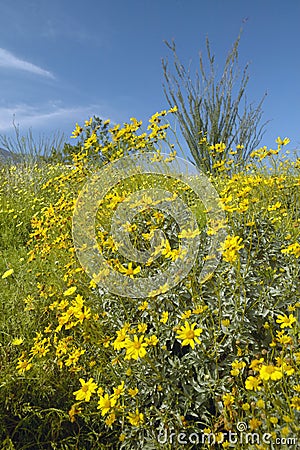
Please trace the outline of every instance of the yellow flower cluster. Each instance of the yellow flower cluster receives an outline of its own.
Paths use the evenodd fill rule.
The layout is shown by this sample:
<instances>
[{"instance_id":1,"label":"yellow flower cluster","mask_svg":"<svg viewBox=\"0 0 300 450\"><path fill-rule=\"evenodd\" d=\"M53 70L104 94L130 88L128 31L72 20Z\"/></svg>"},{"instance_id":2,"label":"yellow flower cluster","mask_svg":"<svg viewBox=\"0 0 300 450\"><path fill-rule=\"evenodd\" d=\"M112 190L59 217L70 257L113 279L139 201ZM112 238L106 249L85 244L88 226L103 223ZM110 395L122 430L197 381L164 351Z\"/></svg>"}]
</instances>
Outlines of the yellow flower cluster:
<instances>
[{"instance_id":1,"label":"yellow flower cluster","mask_svg":"<svg viewBox=\"0 0 300 450\"><path fill-rule=\"evenodd\" d=\"M92 377L87 381L81 378L79 380L81 388L73 393L77 402L90 402L92 395L96 393L98 396L98 404L97 409L101 410L101 416L106 416L105 424L110 427L116 420L116 414L124 414L125 407L124 402L120 403L120 398L125 396L126 392L125 387L125 382L123 381L116 387L113 388L113 394L105 393L102 387L99 387ZM127 419L130 424L135 427L139 427L143 425L144 421L144 414L139 412L138 408L134 411L136 412L128 411ZM75 421L75 414L78 414L82 411L75 405L73 405L69 413L71 421ZM127 393L129 397L135 397L138 392L138 388L128 388Z\"/></svg>"},{"instance_id":2,"label":"yellow flower cluster","mask_svg":"<svg viewBox=\"0 0 300 450\"><path fill-rule=\"evenodd\" d=\"M126 349L125 359L129 360L132 359L137 360L137 359L145 357L147 353L147 347L156 346L158 342L157 337L153 334L147 337L142 333L145 333L147 329L147 324L138 324L138 331L141 333L139 337L136 333L131 340L129 333L133 334L135 330L130 329L130 325L126 323L121 329L116 332L117 336L112 344L115 350L119 350Z\"/></svg>"},{"instance_id":3,"label":"yellow flower cluster","mask_svg":"<svg viewBox=\"0 0 300 450\"><path fill-rule=\"evenodd\" d=\"M249 376L246 381L245 384L246 389L251 390L259 390L262 388L261 383L269 380L274 381L279 380L285 376L290 376L295 373L295 369L290 361L286 361L281 357L277 357L277 365L271 364L265 364L264 358L253 360L250 365L250 369L258 375L254 376ZM282 315L278 314L276 321L282 329L287 328L292 329L298 321L292 314L288 316L284 314ZM284 334L284 330L276 332L277 336L271 346L276 346L276 343L283 345L292 345L292 337Z\"/></svg>"},{"instance_id":4,"label":"yellow flower cluster","mask_svg":"<svg viewBox=\"0 0 300 450\"><path fill-rule=\"evenodd\" d=\"M260 162L267 157L273 155L277 155L283 146L287 145L290 141L290 139L286 137L282 140L279 136L276 140L277 145L277 149L269 149L265 146L262 147L258 149L251 153L251 158L257 158L259 162Z\"/></svg>"},{"instance_id":5,"label":"yellow flower cluster","mask_svg":"<svg viewBox=\"0 0 300 450\"><path fill-rule=\"evenodd\" d=\"M227 236L224 243L222 245L220 250L222 251L222 256L224 260L230 263L234 263L237 259L238 255L238 251L244 247L242 243L242 239L238 236Z\"/></svg>"},{"instance_id":6,"label":"yellow flower cluster","mask_svg":"<svg viewBox=\"0 0 300 450\"><path fill-rule=\"evenodd\" d=\"M286 254L293 255L297 258L299 258L300 256L300 244L297 242L294 243L289 245L288 246L288 247L281 250L281 252Z\"/></svg>"},{"instance_id":7,"label":"yellow flower cluster","mask_svg":"<svg viewBox=\"0 0 300 450\"><path fill-rule=\"evenodd\" d=\"M91 316L91 309L84 304L84 300L82 296L78 294L75 299L71 301L71 306L69 306L69 302L64 300L59 303L57 302L52 303L49 307L51 309L57 308L59 310L64 310L68 306L70 307L65 311L58 315L57 319L59 324L56 328L56 332L60 331L64 326L66 330L83 323L83 321L89 319ZM72 286L69 291L69 295L75 292Z\"/></svg>"},{"instance_id":8,"label":"yellow flower cluster","mask_svg":"<svg viewBox=\"0 0 300 450\"><path fill-rule=\"evenodd\" d=\"M213 236L220 229L228 225L233 228L219 250L223 256L220 266L224 274L236 271L241 289L230 286L230 281L216 273L201 287L194 276L198 269L197 265L185 280L172 291L167 282L153 290L147 299L120 298L101 293L96 284L105 273L97 274L91 282L79 265L73 246L71 221L78 193L92 170L88 163L90 155L101 155L105 164L137 149L157 150L153 162L162 160L162 150L154 145L165 138L168 125L164 123L164 117L175 109L154 114L145 133L141 133L142 122L132 117L129 124L111 126L109 121L103 123L109 137L104 145L91 118L82 126L76 124L72 137L77 138L88 130L80 151L72 156L74 164L69 168L55 167L43 185L39 199L30 193L31 227L26 270L37 280L24 300L24 312L33 318L41 310L41 321L29 346L19 330L13 334L9 344L15 353L20 352L13 363L19 376L36 375L46 367L79 382L71 400L78 402L68 406L70 422L75 422L78 415L88 413L97 407L100 418L108 428L115 424L121 442L127 439L127 428L148 426L168 395L170 367L174 360L184 374L185 364L191 372L200 360L206 365L213 364L216 369L219 399L224 405L222 424L225 428L238 419L247 417L250 430L261 429L266 425L272 430L276 425L283 430L296 420L294 413L300 410L298 327L295 301L272 322L272 307L261 332L268 336L264 344L270 351L252 352L252 335L240 340L249 310L268 307L265 292L273 293L283 279L287 286L291 279L286 267L274 268L276 260L272 259L261 269L269 284L257 286L257 297L248 299L243 277L256 275L251 261L264 247L261 243L260 223L272 224L272 232L284 229L283 245L276 243L281 261L297 262L293 256L299 258L299 223L295 201L300 179L276 172L267 176L254 170L228 176L223 175L215 180L227 218L223 224L217 221L206 224L207 236ZM147 195L134 205L142 210L131 223L121 224L135 246L146 248L151 256L145 264L128 261L119 252L122 243L114 241L107 225L122 202L126 201L136 185L146 188L154 185L145 177L111 190L100 203L95 225L98 248L112 268L130 279L143 277L145 270L155 274L159 260L164 266L185 258L181 240L198 237L201 231L188 228L168 235L170 219L166 213L155 210L156 200ZM222 141L210 147L204 135L200 142L208 147L214 159L213 167L221 172L232 165L231 160L226 160L225 154L235 155L242 146L229 150ZM195 204L190 189L179 181L172 185L174 195L165 200L171 201L178 196L189 200L200 217L204 205ZM17 281L21 271L17 264L5 261L1 273L2 284L8 287ZM1 212L17 227L22 227L20 211L12 204L1 205ZM277 153L289 140L278 138L278 149L273 151L263 148L254 156L260 160ZM166 423L172 424L174 404L164 412ZM164 238L152 245L156 230L166 231ZM282 414L274 401L277 392L283 393L276 400L285 402ZM207 370L201 382L205 390L211 383ZM233 298L238 290L245 296L245 304ZM198 394L191 389L188 401L193 403ZM176 404L178 418L184 411L182 405ZM149 411L146 407L150 394L154 400ZM189 427L189 419L184 417L183 424ZM294 194L290 203L286 191ZM169 156L170 160L177 154L173 150ZM168 188L169 179L162 188ZM223 295L223 289L231 295ZM227 341L231 346L228 353ZM289 393L288 386L294 386Z\"/></svg>"},{"instance_id":9,"label":"yellow flower cluster","mask_svg":"<svg viewBox=\"0 0 300 450\"><path fill-rule=\"evenodd\" d=\"M85 140L83 150L90 151L96 153L100 153L106 157L108 161L112 161L123 156L132 150L130 149L141 150L147 148L154 148L153 145L157 142L166 138L166 129L169 128L169 124L161 123L163 117L170 113L175 113L178 109L175 107L154 114L149 120L149 125L147 129L149 133L145 132L137 134L142 125L142 121L138 121L135 117L130 118L130 123L124 123L122 128L120 124L119 124L107 129L109 134L111 135L111 141L101 145L97 135L97 126ZM86 127L88 130L92 123L91 119L85 122L85 128L76 124L75 130L73 132L71 137L76 138L80 136ZM104 128L108 126L110 122L106 120L103 124ZM75 158L77 163L81 155L76 154ZM85 160L87 153L82 152L83 158Z\"/></svg>"}]
</instances>

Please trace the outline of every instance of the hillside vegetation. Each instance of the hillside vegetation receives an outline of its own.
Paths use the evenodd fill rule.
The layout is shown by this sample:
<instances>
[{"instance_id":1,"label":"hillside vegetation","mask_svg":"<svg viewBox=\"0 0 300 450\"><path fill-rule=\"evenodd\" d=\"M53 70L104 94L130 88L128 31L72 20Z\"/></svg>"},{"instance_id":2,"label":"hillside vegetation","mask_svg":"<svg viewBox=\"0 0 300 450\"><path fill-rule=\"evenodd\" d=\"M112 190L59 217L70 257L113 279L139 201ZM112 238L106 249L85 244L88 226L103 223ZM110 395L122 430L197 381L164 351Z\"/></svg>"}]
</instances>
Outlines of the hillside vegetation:
<instances>
[{"instance_id":1,"label":"hillside vegetation","mask_svg":"<svg viewBox=\"0 0 300 450\"><path fill-rule=\"evenodd\" d=\"M247 162L232 157L242 150L241 146L229 148L222 142L212 144L201 135L201 150L209 159L214 171L199 175L199 187L212 185L218 195L219 216L211 217L204 198L195 192L197 182L174 176L171 165L176 163L176 146L168 143L169 124L166 120L176 109L153 114L144 132L141 122L133 118L127 124L113 126L96 118L76 126L72 136L79 141L44 161L2 165L0 171L0 290L0 440L2 449L212 449L233 448L229 433L237 433L236 449L268 449L273 444L299 438L300 392L299 240L300 220L300 159L291 160L285 152L290 140L278 138L274 149L262 147L252 152ZM96 217L78 216L74 226L78 197L95 172L109 170L117 161L131 156L136 173L130 177L117 178L114 184L100 184L90 191L90 208L96 207ZM136 209L129 222L119 223L135 250L149 254L145 260L132 259L114 239L110 225L116 211L139 190L144 194L134 199ZM95 233L98 254L108 263L93 272L79 262L85 241L74 241L74 230L81 219L80 233ZM174 277L138 295L128 295L133 284L169 271L176 267ZM182 227L171 206L179 197L192 214L194 228ZM161 162L166 169L160 173L141 173L135 155L149 153L153 165ZM116 286L105 284L111 270L122 280L122 293L116 293ZM161 210L151 192L158 188L169 195L162 200L169 206ZM218 256L219 260L207 276L201 277L203 265ZM179 271L189 263L187 254L193 261L188 272L182 279ZM210 244L223 237L212 255ZM190 255L189 239L196 247ZM94 249L90 248L90 258L94 258Z\"/></svg>"}]
</instances>

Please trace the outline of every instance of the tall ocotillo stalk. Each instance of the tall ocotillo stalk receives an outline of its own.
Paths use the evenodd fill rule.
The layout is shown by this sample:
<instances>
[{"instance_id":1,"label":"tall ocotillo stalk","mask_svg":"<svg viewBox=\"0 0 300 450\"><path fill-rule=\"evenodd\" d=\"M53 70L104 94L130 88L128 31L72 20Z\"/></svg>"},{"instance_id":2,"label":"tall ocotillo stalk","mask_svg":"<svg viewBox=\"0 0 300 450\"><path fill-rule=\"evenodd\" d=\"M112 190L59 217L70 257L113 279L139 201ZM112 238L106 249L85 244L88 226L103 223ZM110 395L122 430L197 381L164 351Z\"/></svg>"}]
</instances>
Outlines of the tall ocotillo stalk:
<instances>
[{"instance_id":1,"label":"tall ocotillo stalk","mask_svg":"<svg viewBox=\"0 0 300 450\"><path fill-rule=\"evenodd\" d=\"M190 68L186 69L179 59L174 40L170 43L166 42L167 47L171 50L173 58L173 73L169 69L168 61L163 59L162 64L165 81L163 85L166 97L170 106L176 105L178 109L176 114L182 134L198 167L206 172L214 173L214 164L228 158L231 146L237 145L242 146L234 156L230 155L234 160L234 165L242 165L246 163L250 154L260 143L264 132L264 128L267 122L260 126L262 114L262 106L266 93L256 107L252 104L248 105L245 92L249 77L247 63L241 75L238 65L238 49L240 38L240 33L226 59L222 75L216 78L215 57L212 55L208 37L206 41L206 47L209 70L206 71L202 54L199 55L200 73L196 72L193 80L191 76ZM227 145L223 153L212 154L207 143L214 145L221 142ZM205 134L206 140L202 139Z\"/></svg>"}]
</instances>

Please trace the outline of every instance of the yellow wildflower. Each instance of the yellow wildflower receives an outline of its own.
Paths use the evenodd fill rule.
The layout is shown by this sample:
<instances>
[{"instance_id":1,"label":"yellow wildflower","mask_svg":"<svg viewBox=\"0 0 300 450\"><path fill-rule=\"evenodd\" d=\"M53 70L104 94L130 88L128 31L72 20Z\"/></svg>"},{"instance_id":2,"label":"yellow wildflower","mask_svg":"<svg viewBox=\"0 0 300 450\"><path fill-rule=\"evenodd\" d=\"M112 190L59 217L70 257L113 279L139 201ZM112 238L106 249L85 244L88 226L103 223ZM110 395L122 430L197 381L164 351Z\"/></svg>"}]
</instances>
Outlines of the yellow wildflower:
<instances>
[{"instance_id":1,"label":"yellow wildflower","mask_svg":"<svg viewBox=\"0 0 300 450\"><path fill-rule=\"evenodd\" d=\"M149 346L156 346L159 341L157 337L154 335L151 336L146 338L145 339L145 343Z\"/></svg>"},{"instance_id":2,"label":"yellow wildflower","mask_svg":"<svg viewBox=\"0 0 300 450\"><path fill-rule=\"evenodd\" d=\"M254 430L258 428L262 423L262 421L254 417L250 419L249 424L250 430Z\"/></svg>"},{"instance_id":3,"label":"yellow wildflower","mask_svg":"<svg viewBox=\"0 0 300 450\"><path fill-rule=\"evenodd\" d=\"M130 389L132 388L128 389L128 394L132 397L136 396L139 391L139 390L138 388Z\"/></svg>"},{"instance_id":4,"label":"yellow wildflower","mask_svg":"<svg viewBox=\"0 0 300 450\"><path fill-rule=\"evenodd\" d=\"M144 338L143 334L139 337L135 334L133 342L132 340L128 338L125 340L124 347L126 348L126 352L125 359L134 359L136 360L145 356L146 355L146 351L147 343L143 342Z\"/></svg>"},{"instance_id":5,"label":"yellow wildflower","mask_svg":"<svg viewBox=\"0 0 300 450\"><path fill-rule=\"evenodd\" d=\"M265 402L261 399L259 399L256 403L257 408L262 409L266 408L265 407Z\"/></svg>"},{"instance_id":6,"label":"yellow wildflower","mask_svg":"<svg viewBox=\"0 0 300 450\"><path fill-rule=\"evenodd\" d=\"M65 291L64 291L63 295L66 296L70 296L75 293L75 292L77 289L77 287L75 286L73 286L71 287Z\"/></svg>"},{"instance_id":7,"label":"yellow wildflower","mask_svg":"<svg viewBox=\"0 0 300 450\"><path fill-rule=\"evenodd\" d=\"M292 337L285 334L284 335L284 331L278 331L277 329L276 334L277 334L276 341L280 343L280 344L287 345L291 345L293 341Z\"/></svg>"},{"instance_id":8,"label":"yellow wildflower","mask_svg":"<svg viewBox=\"0 0 300 450\"><path fill-rule=\"evenodd\" d=\"M295 395L292 399L291 403L291 407L297 410L298 411L300 411L300 397L296 396Z\"/></svg>"},{"instance_id":9,"label":"yellow wildflower","mask_svg":"<svg viewBox=\"0 0 300 450\"><path fill-rule=\"evenodd\" d=\"M124 394L125 390L124 385L124 381L122 381L120 385L119 384L117 388L113 388L114 392L112 396L113 397L116 399L117 399L122 395Z\"/></svg>"},{"instance_id":10,"label":"yellow wildflower","mask_svg":"<svg viewBox=\"0 0 300 450\"><path fill-rule=\"evenodd\" d=\"M117 400L114 396L110 396L106 393L103 397L101 394L98 403L98 407L96 408L101 410L101 415L103 416L108 413L110 409L112 409L115 405L117 401Z\"/></svg>"},{"instance_id":11,"label":"yellow wildflower","mask_svg":"<svg viewBox=\"0 0 300 450\"><path fill-rule=\"evenodd\" d=\"M189 318L191 316L192 312L191 310L187 310L183 312L181 316L182 321L183 320Z\"/></svg>"},{"instance_id":12,"label":"yellow wildflower","mask_svg":"<svg viewBox=\"0 0 300 450\"><path fill-rule=\"evenodd\" d=\"M120 265L119 270L120 272L126 274L124 275L131 277L129 278L134 278L134 275L138 274L141 270L141 268L142 267L138 266L134 269L132 267L132 262L129 262L127 268L122 265Z\"/></svg>"},{"instance_id":13,"label":"yellow wildflower","mask_svg":"<svg viewBox=\"0 0 300 450\"><path fill-rule=\"evenodd\" d=\"M72 138L76 138L82 133L83 129L83 128L78 125L78 123L76 123L75 128L75 129L72 133L71 139Z\"/></svg>"},{"instance_id":14,"label":"yellow wildflower","mask_svg":"<svg viewBox=\"0 0 300 450\"><path fill-rule=\"evenodd\" d=\"M149 304L147 303L149 302L145 301L137 308L142 311L143 311L147 309Z\"/></svg>"},{"instance_id":15,"label":"yellow wildflower","mask_svg":"<svg viewBox=\"0 0 300 450\"><path fill-rule=\"evenodd\" d=\"M97 384L93 382L95 381L91 377L88 382L85 382L84 379L80 378L79 380L81 384L81 388L77 391L72 394L75 395L76 400L82 401L86 401L86 402L90 401L91 395L96 392L97 388Z\"/></svg>"},{"instance_id":16,"label":"yellow wildflower","mask_svg":"<svg viewBox=\"0 0 300 450\"><path fill-rule=\"evenodd\" d=\"M283 140L279 137L278 137L275 142L280 146L282 146L287 145L290 141L290 139L286 137Z\"/></svg>"},{"instance_id":17,"label":"yellow wildflower","mask_svg":"<svg viewBox=\"0 0 300 450\"><path fill-rule=\"evenodd\" d=\"M84 349L74 349L69 355L67 359L65 361L65 365L68 367L73 366L71 365L75 366L79 359L81 355L82 355L86 352L85 351Z\"/></svg>"},{"instance_id":18,"label":"yellow wildflower","mask_svg":"<svg viewBox=\"0 0 300 450\"><path fill-rule=\"evenodd\" d=\"M264 359L262 358L258 359L256 359L251 362L250 364L250 368L254 371L258 372L261 366L264 361Z\"/></svg>"},{"instance_id":19,"label":"yellow wildflower","mask_svg":"<svg viewBox=\"0 0 300 450\"><path fill-rule=\"evenodd\" d=\"M15 338L12 340L12 344L16 346L21 345L23 342L24 341L23 338Z\"/></svg>"},{"instance_id":20,"label":"yellow wildflower","mask_svg":"<svg viewBox=\"0 0 300 450\"><path fill-rule=\"evenodd\" d=\"M182 346L190 345L194 350L195 344L195 342L199 344L202 342L198 338L198 336L204 331L200 328L195 329L195 328L197 324L195 323L191 324L191 327L190 324L186 321L185 320L185 325L180 327L180 328L177 332L177 338L183 341Z\"/></svg>"},{"instance_id":21,"label":"yellow wildflower","mask_svg":"<svg viewBox=\"0 0 300 450\"><path fill-rule=\"evenodd\" d=\"M297 242L293 243L295 244L290 244L288 247L281 250L281 253L283 253L295 255L296 258L299 258L300 256L300 244Z\"/></svg>"},{"instance_id":22,"label":"yellow wildflower","mask_svg":"<svg viewBox=\"0 0 300 450\"><path fill-rule=\"evenodd\" d=\"M165 324L166 324L166 323L168 320L168 315L169 315L168 311L166 311L162 312L162 313L160 321L161 322Z\"/></svg>"},{"instance_id":23,"label":"yellow wildflower","mask_svg":"<svg viewBox=\"0 0 300 450\"><path fill-rule=\"evenodd\" d=\"M245 412L246 411L250 410L250 404L249 403L246 403L242 404L242 408Z\"/></svg>"},{"instance_id":24,"label":"yellow wildflower","mask_svg":"<svg viewBox=\"0 0 300 450\"><path fill-rule=\"evenodd\" d=\"M234 402L234 396L229 393L227 393L222 396L223 402L225 407L232 405Z\"/></svg>"},{"instance_id":25,"label":"yellow wildflower","mask_svg":"<svg viewBox=\"0 0 300 450\"><path fill-rule=\"evenodd\" d=\"M192 311L194 315L195 314L201 314L208 309L208 306L206 305L199 305Z\"/></svg>"},{"instance_id":26,"label":"yellow wildflower","mask_svg":"<svg viewBox=\"0 0 300 450\"><path fill-rule=\"evenodd\" d=\"M18 360L17 366L16 367L18 371L18 373L22 375L32 367L32 363L31 362L32 358L28 359L25 359L25 354L23 353L21 357Z\"/></svg>"},{"instance_id":27,"label":"yellow wildflower","mask_svg":"<svg viewBox=\"0 0 300 450\"><path fill-rule=\"evenodd\" d=\"M246 362L236 360L232 362L231 367L232 365L231 375L235 376L239 375L240 371L246 366Z\"/></svg>"},{"instance_id":28,"label":"yellow wildflower","mask_svg":"<svg viewBox=\"0 0 300 450\"><path fill-rule=\"evenodd\" d=\"M107 426L111 426L115 421L116 420L116 416L114 412L112 412L112 414L111 412L107 418L106 417L105 423Z\"/></svg>"},{"instance_id":29,"label":"yellow wildflower","mask_svg":"<svg viewBox=\"0 0 300 450\"><path fill-rule=\"evenodd\" d=\"M277 318L276 322L281 324L280 327L283 328L287 327L292 328L292 324L296 322L296 319L291 313L288 318L288 316L284 314L285 315L278 315Z\"/></svg>"},{"instance_id":30,"label":"yellow wildflower","mask_svg":"<svg viewBox=\"0 0 300 450\"><path fill-rule=\"evenodd\" d=\"M136 427L137 427L141 426L144 422L144 417L143 413L139 413L139 411L140 410L136 409L135 413L133 413L129 412L129 416L128 414L127 418L129 420L130 424Z\"/></svg>"},{"instance_id":31,"label":"yellow wildflower","mask_svg":"<svg viewBox=\"0 0 300 450\"><path fill-rule=\"evenodd\" d=\"M261 369L260 370L259 375L262 380L268 381L269 379L273 380L277 380L281 379L283 375L281 370L276 367L272 365L262 365Z\"/></svg>"},{"instance_id":32,"label":"yellow wildflower","mask_svg":"<svg viewBox=\"0 0 300 450\"><path fill-rule=\"evenodd\" d=\"M260 383L261 385L261 380L258 378L251 376L250 376L246 379L245 386L247 390L252 390L256 391L257 390L261 390Z\"/></svg>"},{"instance_id":33,"label":"yellow wildflower","mask_svg":"<svg viewBox=\"0 0 300 450\"><path fill-rule=\"evenodd\" d=\"M147 329L147 324L143 323L139 324L138 325L138 332L141 333L145 333Z\"/></svg>"},{"instance_id":34,"label":"yellow wildflower","mask_svg":"<svg viewBox=\"0 0 300 450\"><path fill-rule=\"evenodd\" d=\"M294 374L295 370L292 366L288 364L284 361L283 362L281 368L283 371L287 376L292 376L290 375Z\"/></svg>"},{"instance_id":35,"label":"yellow wildflower","mask_svg":"<svg viewBox=\"0 0 300 450\"><path fill-rule=\"evenodd\" d=\"M2 278L3 279L7 278L8 277L14 273L14 269L12 268L10 269L9 269L3 273Z\"/></svg>"},{"instance_id":36,"label":"yellow wildflower","mask_svg":"<svg viewBox=\"0 0 300 450\"><path fill-rule=\"evenodd\" d=\"M241 244L242 240L243 239L238 236L227 236L224 243L222 244L220 249L218 250L222 251L222 255L223 259L227 262L232 263L236 261L238 253L237 253L240 249L244 248L244 244Z\"/></svg>"}]
</instances>

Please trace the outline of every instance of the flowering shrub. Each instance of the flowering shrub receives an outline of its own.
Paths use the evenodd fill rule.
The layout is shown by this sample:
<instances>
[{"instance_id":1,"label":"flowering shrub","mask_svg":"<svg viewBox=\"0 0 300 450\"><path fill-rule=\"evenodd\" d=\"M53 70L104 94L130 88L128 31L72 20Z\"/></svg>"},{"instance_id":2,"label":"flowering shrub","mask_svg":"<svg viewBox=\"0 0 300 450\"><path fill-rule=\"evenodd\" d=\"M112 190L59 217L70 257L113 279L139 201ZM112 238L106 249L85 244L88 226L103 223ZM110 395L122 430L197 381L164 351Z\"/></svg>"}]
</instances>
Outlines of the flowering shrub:
<instances>
[{"instance_id":1,"label":"flowering shrub","mask_svg":"<svg viewBox=\"0 0 300 450\"><path fill-rule=\"evenodd\" d=\"M1 390L0 436L7 448L51 448L91 448L116 449L193 448L193 442L170 441L170 433L214 434L216 443L205 442L201 448L228 448L231 444L226 437L241 422L260 436L268 432L274 440L279 436L287 438L299 435L300 390L299 351L299 206L299 162L271 160L270 168L258 164L275 154L263 148L252 154L253 162L246 170L226 175L232 163L218 160L220 176L210 177L220 196L220 207L226 216L226 223L207 221L204 205L184 182L162 175L137 176L113 187L100 203L95 223L98 249L111 267L130 280L135 280L185 258L181 240L198 237L203 244L222 229L227 231L219 250L223 257L212 275L200 283L201 261L212 257L200 247L199 256L189 274L172 287L165 283L146 297L120 296L101 288L96 277L89 278L77 259L72 236L72 218L79 193L96 166L102 167L136 151L155 152L154 160L171 161L177 156L172 145L167 160L163 154L168 124L162 119L174 109L155 114L150 120L147 132L140 132L142 123L132 118L130 123L109 128L109 122L86 121L84 128L76 124L73 136L83 140L73 153L71 166L56 164L33 167L31 174L20 167L2 170L0 217L4 238L1 242L1 260L3 300L1 359ZM170 215L157 209L151 199L143 198L144 206L131 222L123 224L138 250L148 249L151 255L144 263L127 260L110 234L110 223L115 210L135 189L150 189L158 185L183 199L196 214L198 230L186 229L178 233L176 222ZM151 247L151 240L157 230L163 230L164 236ZM224 147L221 142L210 149L218 155L222 154ZM277 153L289 142L279 139ZM260 440L260 448L270 448Z\"/></svg>"}]
</instances>

